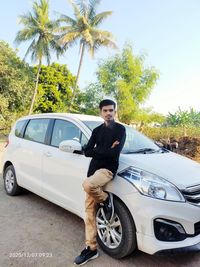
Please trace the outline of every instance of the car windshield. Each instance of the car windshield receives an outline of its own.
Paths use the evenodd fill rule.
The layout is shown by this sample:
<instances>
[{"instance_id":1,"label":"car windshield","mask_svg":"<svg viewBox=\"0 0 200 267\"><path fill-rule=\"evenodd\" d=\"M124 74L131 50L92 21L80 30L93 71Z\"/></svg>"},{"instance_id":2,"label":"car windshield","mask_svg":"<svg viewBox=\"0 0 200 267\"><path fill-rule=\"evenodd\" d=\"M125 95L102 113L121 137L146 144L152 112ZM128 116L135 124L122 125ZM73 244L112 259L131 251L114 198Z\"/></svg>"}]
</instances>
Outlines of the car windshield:
<instances>
[{"instance_id":1,"label":"car windshield","mask_svg":"<svg viewBox=\"0 0 200 267\"><path fill-rule=\"evenodd\" d=\"M133 127L123 124L125 126L126 130L126 141L122 151L122 153L126 154L137 153L154 153L160 151L160 147L159 147L150 139L133 128ZM103 123L103 121L83 121L83 122L86 126L92 130Z\"/></svg>"}]
</instances>

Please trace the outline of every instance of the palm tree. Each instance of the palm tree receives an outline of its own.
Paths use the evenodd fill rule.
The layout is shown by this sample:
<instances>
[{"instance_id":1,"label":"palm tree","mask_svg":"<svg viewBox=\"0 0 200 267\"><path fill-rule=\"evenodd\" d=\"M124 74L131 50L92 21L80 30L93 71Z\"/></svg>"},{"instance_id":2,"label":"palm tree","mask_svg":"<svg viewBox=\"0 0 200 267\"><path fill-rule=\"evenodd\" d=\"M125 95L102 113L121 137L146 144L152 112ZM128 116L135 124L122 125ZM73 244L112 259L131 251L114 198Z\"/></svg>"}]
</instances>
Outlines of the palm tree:
<instances>
[{"instance_id":1,"label":"palm tree","mask_svg":"<svg viewBox=\"0 0 200 267\"><path fill-rule=\"evenodd\" d=\"M43 58L45 58L50 65L50 51L56 51L58 57L59 53L61 53L61 50L56 40L56 35L54 34L59 24L55 21L51 21L49 17L49 4L48 0L40 0L39 4L35 0L33 3L33 11L28 13L24 15L19 16L19 22L25 27L17 33L15 40L16 43L19 44L26 41L32 41L26 52L25 57L30 53L32 61L38 62L38 65L36 79L35 88L30 107L29 114L31 114L33 109L35 98L37 94L39 76Z\"/></svg>"},{"instance_id":2,"label":"palm tree","mask_svg":"<svg viewBox=\"0 0 200 267\"><path fill-rule=\"evenodd\" d=\"M112 34L110 32L98 29L98 27L106 18L112 14L112 11L107 11L97 14L96 9L101 0L80 0L75 3L71 0L69 0L73 8L75 18L72 18L66 15L61 15L59 22L63 22L65 24L59 28L62 33L60 38L60 42L64 49L65 49L73 45L78 41L80 41L80 59L77 73L75 83L73 90L71 105L72 106L74 101L78 80L79 80L80 72L83 60L84 53L86 48L88 49L93 59L95 51L99 49L102 46L116 48L116 44L114 43Z\"/></svg>"}]
</instances>

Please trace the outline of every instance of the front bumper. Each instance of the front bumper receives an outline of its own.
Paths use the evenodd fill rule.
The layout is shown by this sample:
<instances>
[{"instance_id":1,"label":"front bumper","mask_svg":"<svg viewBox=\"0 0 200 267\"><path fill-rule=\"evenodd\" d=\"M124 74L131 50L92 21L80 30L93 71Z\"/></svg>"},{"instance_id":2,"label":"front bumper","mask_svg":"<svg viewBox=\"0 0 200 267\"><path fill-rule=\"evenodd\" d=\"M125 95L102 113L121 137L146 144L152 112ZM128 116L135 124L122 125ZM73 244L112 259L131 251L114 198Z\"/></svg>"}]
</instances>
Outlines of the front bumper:
<instances>
[{"instance_id":1,"label":"front bumper","mask_svg":"<svg viewBox=\"0 0 200 267\"><path fill-rule=\"evenodd\" d=\"M184 253L195 252L199 252L200 250L200 243L193 245L184 247L182 248L167 249L161 250L155 253L154 255L164 256L169 255L181 254L183 255Z\"/></svg>"},{"instance_id":2,"label":"front bumper","mask_svg":"<svg viewBox=\"0 0 200 267\"><path fill-rule=\"evenodd\" d=\"M200 222L200 207L190 204L186 202L176 202L160 200L144 196L139 193L135 193L123 196L123 200L129 209L133 217L135 223L137 234L136 232L138 249L147 253L152 254L162 250L167 250L186 247L195 245L200 243L200 234L196 235L194 224ZM161 241L156 238L154 228L154 222L156 218L160 218L176 222L181 225L184 229L187 236L184 240L180 241Z\"/></svg>"},{"instance_id":3,"label":"front bumper","mask_svg":"<svg viewBox=\"0 0 200 267\"><path fill-rule=\"evenodd\" d=\"M164 251L168 250L177 249L188 247L196 245L200 243L200 235L191 238L187 238L183 241L173 242L166 242L160 241L156 239L153 237L141 234L142 233L137 233L137 239L138 249L145 252L149 254L154 254L161 251Z\"/></svg>"}]
</instances>

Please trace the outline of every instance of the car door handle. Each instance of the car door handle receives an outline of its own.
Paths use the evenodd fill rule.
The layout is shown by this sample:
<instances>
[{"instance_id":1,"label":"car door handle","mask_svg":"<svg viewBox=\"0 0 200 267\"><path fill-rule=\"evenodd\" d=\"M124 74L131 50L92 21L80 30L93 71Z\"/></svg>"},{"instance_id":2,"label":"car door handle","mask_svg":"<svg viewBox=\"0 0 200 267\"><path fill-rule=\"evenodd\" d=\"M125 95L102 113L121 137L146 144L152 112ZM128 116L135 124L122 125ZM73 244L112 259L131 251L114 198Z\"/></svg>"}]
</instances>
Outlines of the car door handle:
<instances>
[{"instance_id":1,"label":"car door handle","mask_svg":"<svg viewBox=\"0 0 200 267\"><path fill-rule=\"evenodd\" d=\"M52 156L51 152L47 151L48 152L44 152L44 155L47 157L52 157Z\"/></svg>"}]
</instances>

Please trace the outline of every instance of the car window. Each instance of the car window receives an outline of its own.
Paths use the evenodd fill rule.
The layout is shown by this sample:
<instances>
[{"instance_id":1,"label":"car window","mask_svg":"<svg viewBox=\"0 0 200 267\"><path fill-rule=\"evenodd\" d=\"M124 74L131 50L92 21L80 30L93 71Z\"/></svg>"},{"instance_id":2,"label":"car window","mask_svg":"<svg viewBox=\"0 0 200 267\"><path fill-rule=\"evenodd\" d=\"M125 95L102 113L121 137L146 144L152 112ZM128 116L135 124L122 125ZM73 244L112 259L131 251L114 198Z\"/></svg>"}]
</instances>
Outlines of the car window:
<instances>
[{"instance_id":1,"label":"car window","mask_svg":"<svg viewBox=\"0 0 200 267\"><path fill-rule=\"evenodd\" d=\"M49 119L34 119L30 120L27 126L24 137L25 139L38 142L40 143L44 143L45 141L45 137L49 121Z\"/></svg>"},{"instance_id":2,"label":"car window","mask_svg":"<svg viewBox=\"0 0 200 267\"><path fill-rule=\"evenodd\" d=\"M133 151L133 152L140 149L148 148L157 150L159 147L150 139L133 128L133 127L123 124L125 126L126 132L126 140L123 148L122 153L129 153ZM92 130L98 126L102 124L102 122L100 121L83 121L85 120L81 121L89 128Z\"/></svg>"},{"instance_id":3,"label":"car window","mask_svg":"<svg viewBox=\"0 0 200 267\"><path fill-rule=\"evenodd\" d=\"M23 134L23 128L25 124L27 121L28 120L20 120L22 121L18 121L16 124L15 129L15 136L20 137L24 137L22 136Z\"/></svg>"},{"instance_id":4,"label":"car window","mask_svg":"<svg viewBox=\"0 0 200 267\"><path fill-rule=\"evenodd\" d=\"M81 121L91 130L95 130L93 129L99 126L103 123L104 123L103 119L102 121L98 120L100 121L83 121L85 120Z\"/></svg>"},{"instance_id":5,"label":"car window","mask_svg":"<svg viewBox=\"0 0 200 267\"><path fill-rule=\"evenodd\" d=\"M81 139L81 143L82 147L86 145L88 143L88 139L82 132Z\"/></svg>"},{"instance_id":6,"label":"car window","mask_svg":"<svg viewBox=\"0 0 200 267\"><path fill-rule=\"evenodd\" d=\"M77 126L70 122L63 120L56 120L54 126L51 141L51 145L54 146L59 147L59 145L62 141L67 140L75 140L79 142L81 142L81 131Z\"/></svg>"},{"instance_id":7,"label":"car window","mask_svg":"<svg viewBox=\"0 0 200 267\"><path fill-rule=\"evenodd\" d=\"M146 136L132 128L131 126L127 126L127 125L125 126L126 130L126 140L123 148L122 153L127 153L133 151L139 150L140 149L149 148L157 150L158 148L158 146L154 144L152 140L146 137Z\"/></svg>"}]
</instances>

